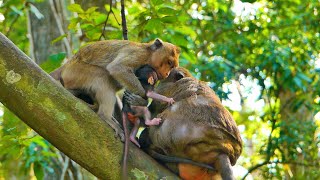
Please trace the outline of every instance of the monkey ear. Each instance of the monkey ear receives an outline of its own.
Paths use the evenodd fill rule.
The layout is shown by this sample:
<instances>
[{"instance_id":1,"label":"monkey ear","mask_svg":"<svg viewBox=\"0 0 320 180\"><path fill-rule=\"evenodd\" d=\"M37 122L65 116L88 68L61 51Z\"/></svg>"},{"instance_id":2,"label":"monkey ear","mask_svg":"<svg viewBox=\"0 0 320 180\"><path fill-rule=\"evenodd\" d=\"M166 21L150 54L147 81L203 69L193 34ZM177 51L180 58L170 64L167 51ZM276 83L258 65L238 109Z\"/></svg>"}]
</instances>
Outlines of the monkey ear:
<instances>
[{"instance_id":1,"label":"monkey ear","mask_svg":"<svg viewBox=\"0 0 320 180\"><path fill-rule=\"evenodd\" d=\"M177 74L175 76L176 81L180 80L180 79L184 78L185 75L181 72L177 72Z\"/></svg>"},{"instance_id":2,"label":"monkey ear","mask_svg":"<svg viewBox=\"0 0 320 180\"><path fill-rule=\"evenodd\" d=\"M156 50L161 47L163 46L163 42L159 39L157 38L151 46L151 50Z\"/></svg>"}]
</instances>

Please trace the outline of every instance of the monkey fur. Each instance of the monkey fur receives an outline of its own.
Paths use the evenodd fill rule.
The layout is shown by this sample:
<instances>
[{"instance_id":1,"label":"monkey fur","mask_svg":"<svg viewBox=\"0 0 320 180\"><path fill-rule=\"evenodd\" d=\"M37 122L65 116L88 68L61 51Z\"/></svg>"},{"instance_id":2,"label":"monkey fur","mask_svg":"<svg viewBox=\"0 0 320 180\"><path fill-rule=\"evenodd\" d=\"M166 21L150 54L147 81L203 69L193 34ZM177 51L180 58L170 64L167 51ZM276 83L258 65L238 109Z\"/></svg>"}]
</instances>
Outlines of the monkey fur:
<instances>
[{"instance_id":1,"label":"monkey fur","mask_svg":"<svg viewBox=\"0 0 320 180\"><path fill-rule=\"evenodd\" d=\"M169 161L164 158L162 160L168 168L180 175L181 179L220 179L227 180L234 179L231 168L236 162L242 151L242 140L236 124L231 115L222 105L219 98L215 95L214 91L203 82L197 80L185 69L180 67L173 70L168 78L160 82L159 86L154 90L162 95L174 98L176 102L171 106L167 107L165 104L155 101L151 105L150 109L152 113L156 115L162 119L162 125L151 127L145 130L140 137L139 141L143 149L152 156L161 160L155 153L169 157L173 157ZM196 162L206 164L212 166L214 170L210 170L206 168L183 161L179 161L179 158L187 159ZM173 159L177 156L177 160Z\"/></svg>"},{"instance_id":2,"label":"monkey fur","mask_svg":"<svg viewBox=\"0 0 320 180\"><path fill-rule=\"evenodd\" d=\"M153 42L147 43L139 43L122 40L109 40L96 42L88 45L80 49L72 58L59 68L52 72L51 76L58 81L67 89L71 91L76 90L80 90L94 99L97 103L98 107L97 114L111 126L120 137L124 140L122 130L118 122L112 120L112 115L116 101L116 92L122 88L124 88L140 96L145 96L145 91L137 78L134 74L135 69L147 64L156 70L159 80L167 77L172 69L173 68L178 66L179 50L175 45L157 39Z\"/></svg>"}]
</instances>

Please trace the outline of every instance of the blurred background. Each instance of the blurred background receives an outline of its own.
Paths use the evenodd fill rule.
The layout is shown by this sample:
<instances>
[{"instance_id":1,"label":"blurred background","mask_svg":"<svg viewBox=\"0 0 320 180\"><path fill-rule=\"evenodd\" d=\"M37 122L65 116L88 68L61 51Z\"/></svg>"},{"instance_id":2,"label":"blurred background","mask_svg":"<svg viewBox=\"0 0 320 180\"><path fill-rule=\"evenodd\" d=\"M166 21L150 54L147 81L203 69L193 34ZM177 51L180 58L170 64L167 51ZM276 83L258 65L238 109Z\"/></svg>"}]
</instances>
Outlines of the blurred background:
<instances>
[{"instance_id":1,"label":"blurred background","mask_svg":"<svg viewBox=\"0 0 320 180\"><path fill-rule=\"evenodd\" d=\"M216 92L236 120L244 142L242 155L234 168L237 179L320 179L320 27L320 0L208 0L151 0L147 1L134 0L125 2L129 41L148 42L158 38L172 43L181 47L180 65L189 69L195 77L204 81ZM122 39L120 0L91 1L79 0L0 0L0 32L5 35L46 71L49 72L60 66L62 62L76 52L79 48L87 43L107 39ZM80 167L29 128L0 103L0 179L97 179Z\"/></svg>"}]
</instances>

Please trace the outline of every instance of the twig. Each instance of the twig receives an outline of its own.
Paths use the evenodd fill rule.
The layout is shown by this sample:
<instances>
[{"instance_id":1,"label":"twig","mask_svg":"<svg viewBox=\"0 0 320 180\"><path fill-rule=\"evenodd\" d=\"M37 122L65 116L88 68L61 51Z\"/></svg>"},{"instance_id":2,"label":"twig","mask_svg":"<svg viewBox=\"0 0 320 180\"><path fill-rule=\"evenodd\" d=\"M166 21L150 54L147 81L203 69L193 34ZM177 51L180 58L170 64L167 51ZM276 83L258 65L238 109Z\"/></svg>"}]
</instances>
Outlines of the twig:
<instances>
[{"instance_id":1,"label":"twig","mask_svg":"<svg viewBox=\"0 0 320 180\"><path fill-rule=\"evenodd\" d=\"M110 14L112 13L115 19L119 26L120 24L118 20L117 20L116 16L113 11L112 8L112 0L110 0L109 5L110 3L110 10L107 15L106 21L104 22L104 26L102 30L102 32L99 38L100 41L103 36L105 38L104 34L105 32L106 27Z\"/></svg>"},{"instance_id":2,"label":"twig","mask_svg":"<svg viewBox=\"0 0 320 180\"><path fill-rule=\"evenodd\" d=\"M270 164L294 164L300 166L318 167L320 166L319 164L310 164L297 162L283 161L275 160L277 161L265 161L254 166L250 168L243 178L241 179L243 180L251 173L257 169L265 165Z\"/></svg>"},{"instance_id":3,"label":"twig","mask_svg":"<svg viewBox=\"0 0 320 180\"><path fill-rule=\"evenodd\" d=\"M128 40L128 33L126 20L125 15L125 11L124 0L121 0L121 12L122 22L122 26L123 36L124 40Z\"/></svg>"}]
</instances>

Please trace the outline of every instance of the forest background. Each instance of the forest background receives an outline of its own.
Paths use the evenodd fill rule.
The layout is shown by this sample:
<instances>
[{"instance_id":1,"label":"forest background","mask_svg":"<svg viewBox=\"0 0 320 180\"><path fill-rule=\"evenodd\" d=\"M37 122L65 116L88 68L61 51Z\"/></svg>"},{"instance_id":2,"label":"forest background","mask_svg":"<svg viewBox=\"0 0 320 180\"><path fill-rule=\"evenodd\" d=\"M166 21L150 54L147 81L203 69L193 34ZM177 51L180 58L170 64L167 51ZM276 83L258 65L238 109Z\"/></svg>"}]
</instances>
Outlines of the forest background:
<instances>
[{"instance_id":1,"label":"forest background","mask_svg":"<svg viewBox=\"0 0 320 180\"><path fill-rule=\"evenodd\" d=\"M279 179L283 178L306 179L320 179L320 173L320 73L320 15L320 0L288 0L284 1L252 0L189 0L172 0L168 1L158 0L143 1L142 0L125 1L125 6L129 40L140 42L148 42L158 38L175 44L181 48L180 66L188 68L197 78L207 82L212 89L218 94L237 122L244 142L242 155L238 161L235 169L238 179L250 174L246 179ZM0 0L0 31L45 70L49 72L60 66L64 59L73 55L79 48L87 43L107 39L122 39L120 0L101 1L63 0ZM4 106L0 104L0 178L9 179L59 177L70 179L94 179L95 177L72 161L29 128Z\"/></svg>"}]
</instances>

